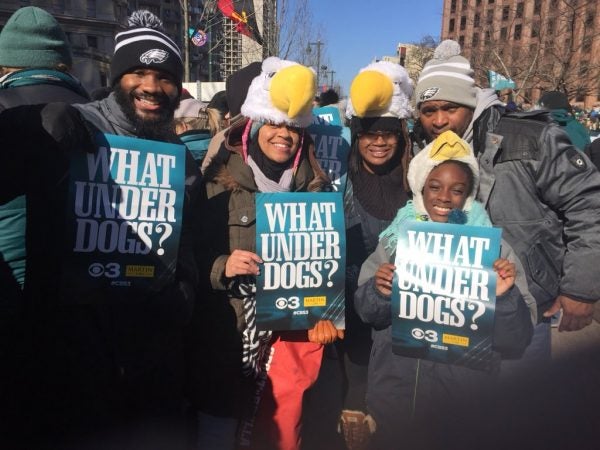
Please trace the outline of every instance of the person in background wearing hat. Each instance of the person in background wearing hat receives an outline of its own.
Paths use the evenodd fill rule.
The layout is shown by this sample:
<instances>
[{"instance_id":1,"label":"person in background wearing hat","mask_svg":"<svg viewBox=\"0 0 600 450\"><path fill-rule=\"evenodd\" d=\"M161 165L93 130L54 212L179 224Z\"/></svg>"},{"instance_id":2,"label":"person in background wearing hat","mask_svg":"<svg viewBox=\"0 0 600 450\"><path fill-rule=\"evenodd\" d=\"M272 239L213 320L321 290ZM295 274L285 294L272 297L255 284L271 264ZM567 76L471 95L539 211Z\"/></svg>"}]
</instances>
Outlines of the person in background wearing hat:
<instances>
[{"instance_id":1,"label":"person in background wearing hat","mask_svg":"<svg viewBox=\"0 0 600 450\"><path fill-rule=\"evenodd\" d=\"M536 313L535 301L528 293L524 272L514 253L506 243L502 243L502 256L494 262L494 269L497 273L495 322L492 340L494 370L490 372L399 355L392 353L392 315L390 299L395 268L393 263L401 226L408 221L428 221L490 227L491 223L483 206L474 199L479 177L479 168L470 146L451 131L445 131L413 158L408 169L408 180L414 198L398 211L392 223L381 233L377 248L362 266L355 299L355 306L359 316L374 328L374 342L370 360L367 406L377 425L371 449L382 450L402 447L436 449L457 447L468 441L462 428L455 423L469 423L469 417L477 417L494 403L486 404L484 399L495 391L494 381L502 357L518 358L529 343L533 332L533 319Z\"/></svg>"},{"instance_id":2,"label":"person in background wearing hat","mask_svg":"<svg viewBox=\"0 0 600 450\"><path fill-rule=\"evenodd\" d=\"M348 166L348 182L345 195L345 210L347 234L346 307L346 339L335 344L344 369L344 380L346 387L342 411L338 412L339 425L348 449L358 450L367 448L369 438L375 429L374 421L367 411L365 400L367 384L367 371L372 342L370 325L363 323L356 313L353 300L361 265L376 248L379 234L389 225L395 214L409 199L408 185L406 181L406 173L410 156L410 141L406 120L413 114L410 102L413 88L412 83L406 71L402 66L388 62L377 62L364 67L352 81L346 115L350 121L351 135L351 147Z\"/></svg>"},{"instance_id":3,"label":"person in background wearing hat","mask_svg":"<svg viewBox=\"0 0 600 450\"><path fill-rule=\"evenodd\" d=\"M191 370L189 387L194 406L199 410L198 449L234 449L237 429L240 448L299 450L301 443L301 418L304 393L316 382L324 345L343 337L343 331L335 328L330 320L321 320L312 330L279 332L257 331L255 319L254 277L258 274L262 262L255 249L256 242L254 194L258 192L319 192L329 181L315 159L313 142L305 129L312 122L311 103L316 87L314 71L297 63L270 56L263 63L261 72L251 83L241 110L244 119L236 121L225 133L224 142L204 172L207 200L199 212L211 220L197 221L201 242L198 249L202 291L207 293L203 302L197 304L190 330L189 358Z\"/></svg>"},{"instance_id":4,"label":"person in background wearing hat","mask_svg":"<svg viewBox=\"0 0 600 450\"><path fill-rule=\"evenodd\" d=\"M63 289L61 279L66 277L62 263L72 250L66 246L67 204L70 154L77 152L96 152L91 135L98 130L106 133L180 143L174 131L173 114L179 103L183 70L179 49L163 31L159 20L148 11L135 11L129 19L129 28L115 36L116 46L111 65L113 91L106 99L84 104L50 103L46 105L19 107L4 111L0 116L0 204L24 193L27 197L27 262L23 295L26 349L22 365L11 366L20 376L16 391L14 403L2 403L2 423L14 437L16 445L3 442L7 448L74 448L180 449L185 447L183 383L183 330L191 315L195 294L197 271L193 251L189 210L200 175L190 153L186 155L186 194L183 201L183 219L175 278L158 293L144 290L97 289L80 296ZM149 51L155 58L141 58Z\"/></svg>"},{"instance_id":5,"label":"person in background wearing hat","mask_svg":"<svg viewBox=\"0 0 600 450\"><path fill-rule=\"evenodd\" d=\"M175 112L175 130L178 136L190 151L194 157L199 168L207 152L210 141L215 134L221 130L222 118L221 113L217 110L194 98L188 98L180 101L180 105Z\"/></svg>"},{"instance_id":6,"label":"person in background wearing hat","mask_svg":"<svg viewBox=\"0 0 600 450\"><path fill-rule=\"evenodd\" d=\"M539 106L544 109L549 110L552 118L565 130L574 146L581 151L585 151L590 144L590 137L586 128L574 117L572 108L565 93L557 91L550 91L543 94L539 101Z\"/></svg>"},{"instance_id":7,"label":"person in background wearing hat","mask_svg":"<svg viewBox=\"0 0 600 450\"><path fill-rule=\"evenodd\" d=\"M224 140L224 136L228 128L240 120L245 120L241 112L241 107L245 100L250 85L253 79L261 73L261 62L253 62L233 73L227 79L225 93L228 111L224 116L226 128L214 136L209 145L208 151L202 163L201 171L204 172L212 160L212 158L218 151Z\"/></svg>"},{"instance_id":8,"label":"person in background wearing hat","mask_svg":"<svg viewBox=\"0 0 600 450\"><path fill-rule=\"evenodd\" d=\"M17 10L8 20L0 33L0 112L13 107L59 101L70 103L81 103L89 100L88 94L77 79L69 74L72 64L72 53L65 34L57 21L52 15L37 7L29 6ZM26 244L25 240L26 220L26 198L23 194L0 206L0 284L2 288L0 310L0 357L8 367L13 357L18 356L21 351L22 339L18 336L23 330L23 323L19 322L23 308L22 289L25 281L26 263ZM5 404L4 393L0 392L0 404ZM8 396L16 393L7 391Z\"/></svg>"}]
</instances>

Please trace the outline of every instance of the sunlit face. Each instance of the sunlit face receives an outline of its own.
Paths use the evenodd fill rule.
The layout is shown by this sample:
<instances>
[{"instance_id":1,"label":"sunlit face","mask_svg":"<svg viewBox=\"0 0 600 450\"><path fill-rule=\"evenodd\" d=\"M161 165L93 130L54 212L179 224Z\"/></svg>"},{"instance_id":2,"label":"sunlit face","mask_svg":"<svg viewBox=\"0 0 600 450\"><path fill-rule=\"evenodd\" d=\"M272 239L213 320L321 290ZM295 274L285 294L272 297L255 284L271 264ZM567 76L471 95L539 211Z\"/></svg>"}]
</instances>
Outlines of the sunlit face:
<instances>
[{"instance_id":1,"label":"sunlit face","mask_svg":"<svg viewBox=\"0 0 600 450\"><path fill-rule=\"evenodd\" d=\"M156 120L160 119L166 115L171 115L176 108L179 98L179 90L175 79L169 72L146 68L138 68L130 72L123 75L120 80L120 87L138 117L145 120Z\"/></svg>"},{"instance_id":2,"label":"sunlit face","mask_svg":"<svg viewBox=\"0 0 600 450\"><path fill-rule=\"evenodd\" d=\"M453 209L458 209L462 210L469 195L471 190L471 180L466 168L451 161L439 165L431 171L426 180L423 191L423 200L426 211L432 221L437 222L447 222L449 213Z\"/></svg>"},{"instance_id":3,"label":"sunlit face","mask_svg":"<svg viewBox=\"0 0 600 450\"><path fill-rule=\"evenodd\" d=\"M396 152L399 138L397 134L389 131L376 131L374 132L359 133L358 138L358 149L361 156L365 169L371 173L375 173L378 167L382 167L392 159Z\"/></svg>"},{"instance_id":4,"label":"sunlit face","mask_svg":"<svg viewBox=\"0 0 600 450\"><path fill-rule=\"evenodd\" d=\"M295 156L299 149L302 129L288 126L284 124L280 125L270 124L265 124L258 130L258 145L267 158L275 162L282 163L288 161Z\"/></svg>"},{"instance_id":5,"label":"sunlit face","mask_svg":"<svg viewBox=\"0 0 600 450\"><path fill-rule=\"evenodd\" d=\"M430 140L434 140L437 136L450 129L460 137L462 137L467 129L473 117L473 110L467 107L451 102L439 100L434 101L430 100L422 103L419 108L419 119L423 128Z\"/></svg>"}]
</instances>

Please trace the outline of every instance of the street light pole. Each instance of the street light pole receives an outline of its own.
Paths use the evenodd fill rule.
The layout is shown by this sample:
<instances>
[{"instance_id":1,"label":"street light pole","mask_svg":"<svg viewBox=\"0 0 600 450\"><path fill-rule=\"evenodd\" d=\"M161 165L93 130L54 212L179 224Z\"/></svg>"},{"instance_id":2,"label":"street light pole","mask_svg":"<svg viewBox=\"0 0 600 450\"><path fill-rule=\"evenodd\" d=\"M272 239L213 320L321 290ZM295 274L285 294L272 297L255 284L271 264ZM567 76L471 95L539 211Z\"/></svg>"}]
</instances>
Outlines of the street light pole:
<instances>
[{"instance_id":1,"label":"street light pole","mask_svg":"<svg viewBox=\"0 0 600 450\"><path fill-rule=\"evenodd\" d=\"M313 45L317 47L317 89L320 83L321 63L321 47L325 44L319 40L316 42L309 42L306 50L309 55L311 52L311 46L314 46Z\"/></svg>"},{"instance_id":2,"label":"street light pole","mask_svg":"<svg viewBox=\"0 0 600 450\"><path fill-rule=\"evenodd\" d=\"M183 0L181 5L181 0L180 3L183 11L184 19L183 31L184 57L184 81L189 83L190 79L189 44L189 13L188 0Z\"/></svg>"}]
</instances>

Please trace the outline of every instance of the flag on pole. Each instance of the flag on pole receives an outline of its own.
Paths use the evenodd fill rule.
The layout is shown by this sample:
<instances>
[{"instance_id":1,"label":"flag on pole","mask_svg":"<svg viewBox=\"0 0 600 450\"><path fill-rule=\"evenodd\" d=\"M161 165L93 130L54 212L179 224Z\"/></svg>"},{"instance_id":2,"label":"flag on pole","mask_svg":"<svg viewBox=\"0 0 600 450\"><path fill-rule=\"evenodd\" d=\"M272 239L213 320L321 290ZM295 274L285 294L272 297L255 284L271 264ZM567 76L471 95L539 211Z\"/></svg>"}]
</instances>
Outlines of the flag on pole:
<instances>
[{"instance_id":1,"label":"flag on pole","mask_svg":"<svg viewBox=\"0 0 600 450\"><path fill-rule=\"evenodd\" d=\"M516 88L516 84L513 80L495 72L488 69L488 79L490 87L495 90L499 90L512 88L512 89Z\"/></svg>"},{"instance_id":2,"label":"flag on pole","mask_svg":"<svg viewBox=\"0 0 600 450\"><path fill-rule=\"evenodd\" d=\"M261 45L263 45L263 41L258 29L258 27L255 16L254 4L253 0L219 0L217 6L224 16L230 18L236 25L236 31L251 38Z\"/></svg>"}]
</instances>

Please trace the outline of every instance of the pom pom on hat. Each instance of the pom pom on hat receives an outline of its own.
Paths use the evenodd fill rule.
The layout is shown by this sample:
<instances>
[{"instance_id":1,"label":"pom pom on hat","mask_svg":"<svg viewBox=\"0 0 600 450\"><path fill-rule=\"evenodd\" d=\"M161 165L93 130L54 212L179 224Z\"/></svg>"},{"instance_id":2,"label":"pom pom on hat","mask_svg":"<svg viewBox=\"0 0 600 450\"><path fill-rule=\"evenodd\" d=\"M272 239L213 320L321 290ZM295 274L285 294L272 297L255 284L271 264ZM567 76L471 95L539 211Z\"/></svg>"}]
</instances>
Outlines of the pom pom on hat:
<instances>
[{"instance_id":1,"label":"pom pom on hat","mask_svg":"<svg viewBox=\"0 0 600 450\"><path fill-rule=\"evenodd\" d=\"M269 57L263 61L261 72L251 83L245 100L241 108L241 113L252 120L277 124L285 124L297 127L306 128L312 121L312 104L316 91L316 75L312 69L292 61L282 60L276 57Z\"/></svg>"},{"instance_id":2,"label":"pom pom on hat","mask_svg":"<svg viewBox=\"0 0 600 450\"><path fill-rule=\"evenodd\" d=\"M55 18L43 9L33 6L28 6L19 9L8 19L0 34L0 66L18 68L55 68L60 64L72 67L72 56L70 46L63 30Z\"/></svg>"},{"instance_id":3,"label":"pom pom on hat","mask_svg":"<svg viewBox=\"0 0 600 450\"><path fill-rule=\"evenodd\" d=\"M380 61L369 65L360 70L359 74L353 79L350 89L350 96L347 106L346 115L350 120L353 116L362 118L373 117L394 117L400 119L409 118L412 114L412 108L410 102L413 89L412 83L405 69L401 66L388 61Z\"/></svg>"},{"instance_id":4,"label":"pom pom on hat","mask_svg":"<svg viewBox=\"0 0 600 450\"><path fill-rule=\"evenodd\" d=\"M427 213L424 205L422 193L426 180L432 170L443 162L450 160L460 161L466 163L471 169L473 173L473 178L474 188L465 203L464 210L469 211L476 194L476 187L478 186L479 172L479 167L471 146L452 131L446 131L437 137L434 141L430 143L413 158L410 163L407 176L409 185L413 194L413 203L417 214L422 215L426 215Z\"/></svg>"},{"instance_id":5,"label":"pom pom on hat","mask_svg":"<svg viewBox=\"0 0 600 450\"><path fill-rule=\"evenodd\" d=\"M115 84L123 75L138 67L144 67L167 72L173 76L180 88L183 78L183 63L180 50L173 40L166 35L163 29L161 20L149 11L141 10L132 13L128 20L129 29L115 35L115 49L111 64L111 85Z\"/></svg>"},{"instance_id":6,"label":"pom pom on hat","mask_svg":"<svg viewBox=\"0 0 600 450\"><path fill-rule=\"evenodd\" d=\"M474 74L469 61L460 55L461 47L455 40L444 40L435 50L432 59L427 62L420 75L415 92L415 102L418 108L423 101L447 101L475 109L477 102L477 96L474 78Z\"/></svg>"}]
</instances>

